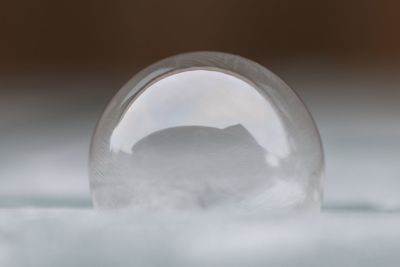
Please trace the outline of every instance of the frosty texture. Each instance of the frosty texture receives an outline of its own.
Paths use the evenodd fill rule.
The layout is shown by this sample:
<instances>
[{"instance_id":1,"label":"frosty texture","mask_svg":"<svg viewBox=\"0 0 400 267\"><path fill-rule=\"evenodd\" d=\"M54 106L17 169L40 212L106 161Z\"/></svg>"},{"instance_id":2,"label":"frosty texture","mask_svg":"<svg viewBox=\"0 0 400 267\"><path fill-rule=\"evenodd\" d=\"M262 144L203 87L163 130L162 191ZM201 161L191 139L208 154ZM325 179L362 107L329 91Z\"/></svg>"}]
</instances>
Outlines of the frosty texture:
<instances>
[{"instance_id":1,"label":"frosty texture","mask_svg":"<svg viewBox=\"0 0 400 267\"><path fill-rule=\"evenodd\" d=\"M323 155L318 132L311 117L302 103L289 87L276 76L258 64L234 55L210 52L198 52L175 56L156 63L137 74L120 90L107 107L100 120L92 141L90 160L90 181L95 207L108 209L125 208L152 210L219 210L249 212L294 209L318 209L321 201L321 178L323 174Z\"/></svg>"}]
</instances>

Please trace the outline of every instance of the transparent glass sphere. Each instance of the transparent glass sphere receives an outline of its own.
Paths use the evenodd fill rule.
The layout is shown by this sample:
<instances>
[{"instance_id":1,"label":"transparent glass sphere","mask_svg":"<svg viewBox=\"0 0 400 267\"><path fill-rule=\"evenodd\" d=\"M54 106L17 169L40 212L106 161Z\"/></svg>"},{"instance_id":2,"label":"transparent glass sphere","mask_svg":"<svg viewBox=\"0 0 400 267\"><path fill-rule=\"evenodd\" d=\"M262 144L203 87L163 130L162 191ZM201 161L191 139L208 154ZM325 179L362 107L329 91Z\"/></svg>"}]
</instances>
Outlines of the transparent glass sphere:
<instances>
[{"instance_id":1,"label":"transparent glass sphere","mask_svg":"<svg viewBox=\"0 0 400 267\"><path fill-rule=\"evenodd\" d=\"M321 203L321 180L324 170L323 153L318 131L307 109L298 97L281 79L259 64L235 55L215 52L194 52L167 58L152 65L135 75L111 100L98 123L92 142L90 156L90 183L94 205L101 209L129 208L145 210L227 210L246 212L295 209L318 210Z\"/></svg>"}]
</instances>

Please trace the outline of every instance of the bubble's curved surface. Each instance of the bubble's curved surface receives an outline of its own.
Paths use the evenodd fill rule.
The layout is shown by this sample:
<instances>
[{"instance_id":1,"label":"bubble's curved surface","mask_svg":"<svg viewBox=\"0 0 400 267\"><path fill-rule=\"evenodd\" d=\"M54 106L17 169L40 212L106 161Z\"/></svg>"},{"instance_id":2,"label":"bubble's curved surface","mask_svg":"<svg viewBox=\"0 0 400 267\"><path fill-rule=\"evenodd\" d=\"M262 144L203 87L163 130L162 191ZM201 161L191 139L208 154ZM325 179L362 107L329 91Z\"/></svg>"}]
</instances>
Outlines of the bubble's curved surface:
<instances>
[{"instance_id":1,"label":"bubble's curved surface","mask_svg":"<svg viewBox=\"0 0 400 267\"><path fill-rule=\"evenodd\" d=\"M196 52L171 57L154 64L140 72L127 83L110 102L99 122L92 141L90 160L90 181L94 205L101 208L171 209L223 209L247 212L298 208L307 209L319 209L322 193L321 182L324 166L322 149L318 132L312 119L304 105L288 86L272 73L256 63L234 55L214 52Z\"/></svg>"}]
</instances>

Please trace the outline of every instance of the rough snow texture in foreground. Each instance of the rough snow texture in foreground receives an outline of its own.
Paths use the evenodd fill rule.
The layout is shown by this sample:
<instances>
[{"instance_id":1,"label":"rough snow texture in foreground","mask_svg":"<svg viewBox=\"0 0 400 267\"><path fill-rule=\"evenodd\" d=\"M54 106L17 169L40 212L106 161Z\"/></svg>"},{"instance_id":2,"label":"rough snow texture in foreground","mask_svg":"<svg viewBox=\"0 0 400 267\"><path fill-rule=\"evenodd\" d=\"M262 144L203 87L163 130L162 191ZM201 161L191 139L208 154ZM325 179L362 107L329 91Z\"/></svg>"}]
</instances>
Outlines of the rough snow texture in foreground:
<instances>
[{"instance_id":1,"label":"rough snow texture in foreground","mask_svg":"<svg viewBox=\"0 0 400 267\"><path fill-rule=\"evenodd\" d=\"M298 217L247 217L223 216L207 213L176 213L152 215L141 213L132 214L124 213L99 213L92 210L72 210L52 209L48 210L27 209L23 210L0 210L0 266L14 267L41 266L130 266L145 267L216 266L220 267L285 266L386 266L398 266L400 259L398 251L400 244L400 213L324 213L317 215Z\"/></svg>"}]
</instances>

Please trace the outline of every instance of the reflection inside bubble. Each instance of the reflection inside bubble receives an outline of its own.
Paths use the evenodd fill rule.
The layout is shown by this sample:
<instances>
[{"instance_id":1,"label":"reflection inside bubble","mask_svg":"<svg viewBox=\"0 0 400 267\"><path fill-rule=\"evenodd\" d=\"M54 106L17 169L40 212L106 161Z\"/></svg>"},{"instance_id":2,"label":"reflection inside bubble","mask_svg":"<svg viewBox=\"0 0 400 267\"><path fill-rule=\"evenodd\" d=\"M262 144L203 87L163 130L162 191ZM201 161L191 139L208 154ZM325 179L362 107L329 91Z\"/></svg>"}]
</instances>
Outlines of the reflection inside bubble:
<instances>
[{"instance_id":1,"label":"reflection inside bubble","mask_svg":"<svg viewBox=\"0 0 400 267\"><path fill-rule=\"evenodd\" d=\"M136 96L136 98L126 110L112 134L109 148L114 152L132 153L132 149L137 142L155 132L165 129L182 126L202 126L223 129L233 125L242 125L253 137L260 146L266 151L265 158L270 165L278 165L280 160L289 153L289 146L283 125L276 111L267 98L268 96L264 95L248 82L232 74L218 70L192 69L170 74L157 80Z\"/></svg>"},{"instance_id":2,"label":"reflection inside bubble","mask_svg":"<svg viewBox=\"0 0 400 267\"><path fill-rule=\"evenodd\" d=\"M290 152L285 130L277 111L268 97L243 78L225 71L210 69L189 69L164 75L146 87L133 98L111 134L110 149L113 154L113 161L124 167L118 169L118 173L113 173L114 180L96 188L96 195L106 203L116 202L120 206L138 206L152 208L163 207L186 208L204 208L234 205L253 206L260 202L284 203L288 199L286 193L302 195L299 188L292 189L295 184L285 183L276 179L277 168ZM276 192L270 192L272 187Z\"/></svg>"}]
</instances>

